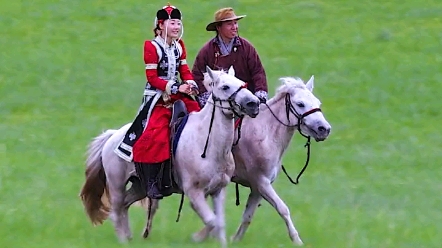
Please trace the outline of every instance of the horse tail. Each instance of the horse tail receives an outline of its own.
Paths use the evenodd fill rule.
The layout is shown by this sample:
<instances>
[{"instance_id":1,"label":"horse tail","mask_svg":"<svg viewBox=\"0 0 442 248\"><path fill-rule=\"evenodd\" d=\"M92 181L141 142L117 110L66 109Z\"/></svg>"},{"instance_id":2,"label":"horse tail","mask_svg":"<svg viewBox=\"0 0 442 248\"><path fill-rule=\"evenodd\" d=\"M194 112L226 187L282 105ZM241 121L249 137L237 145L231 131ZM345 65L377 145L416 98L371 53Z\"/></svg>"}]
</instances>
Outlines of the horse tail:
<instances>
[{"instance_id":1,"label":"horse tail","mask_svg":"<svg viewBox=\"0 0 442 248\"><path fill-rule=\"evenodd\" d=\"M86 161L86 170L85 172L86 180L81 190L80 196L86 212L94 226L102 223L108 217L110 210L110 202L108 188L106 184L106 177L102 161L102 151L104 146L107 141L117 130L110 129L101 134L93 139L88 148L88 155Z\"/></svg>"}]
</instances>

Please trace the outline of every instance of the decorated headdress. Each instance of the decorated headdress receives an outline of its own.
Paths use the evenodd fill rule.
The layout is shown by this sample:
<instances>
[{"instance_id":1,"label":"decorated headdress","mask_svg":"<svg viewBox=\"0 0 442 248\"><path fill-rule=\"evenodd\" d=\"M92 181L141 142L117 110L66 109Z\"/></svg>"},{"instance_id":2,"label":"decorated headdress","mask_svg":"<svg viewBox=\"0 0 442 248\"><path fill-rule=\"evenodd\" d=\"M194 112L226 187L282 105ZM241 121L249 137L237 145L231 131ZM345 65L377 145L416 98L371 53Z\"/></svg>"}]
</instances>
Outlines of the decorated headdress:
<instances>
[{"instance_id":1,"label":"decorated headdress","mask_svg":"<svg viewBox=\"0 0 442 248\"><path fill-rule=\"evenodd\" d=\"M181 14L180 10L178 9L174 6L172 6L168 3L169 4L165 6L161 9L157 11L156 18L157 21L163 21L169 19L177 19L181 20L182 15Z\"/></svg>"},{"instance_id":2,"label":"decorated headdress","mask_svg":"<svg viewBox=\"0 0 442 248\"><path fill-rule=\"evenodd\" d=\"M161 9L157 11L154 23L154 27L157 28L159 24L164 22L165 20L172 19L177 19L182 20L182 15L180 10L174 6L170 5L170 3L169 3ZM183 25L182 27L182 32L179 39L183 36L184 30Z\"/></svg>"}]
</instances>

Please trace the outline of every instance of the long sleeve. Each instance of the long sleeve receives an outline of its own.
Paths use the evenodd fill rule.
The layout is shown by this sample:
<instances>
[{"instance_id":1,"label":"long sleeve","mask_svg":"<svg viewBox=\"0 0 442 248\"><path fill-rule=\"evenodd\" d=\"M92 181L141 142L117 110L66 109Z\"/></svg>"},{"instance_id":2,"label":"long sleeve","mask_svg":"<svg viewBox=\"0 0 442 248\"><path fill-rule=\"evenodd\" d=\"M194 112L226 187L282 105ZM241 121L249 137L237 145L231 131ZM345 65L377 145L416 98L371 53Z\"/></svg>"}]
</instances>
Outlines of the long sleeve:
<instances>
[{"instance_id":1,"label":"long sleeve","mask_svg":"<svg viewBox=\"0 0 442 248\"><path fill-rule=\"evenodd\" d=\"M198 86L199 90L198 101L201 108L203 108L207 102L208 99L210 95L203 83L204 79L204 77L203 73L206 72L206 66L210 66L209 63L213 63L214 62L209 62L208 56L212 51L209 50L211 44L208 41L198 53L196 57L193 65L192 72L194 79Z\"/></svg>"},{"instance_id":2,"label":"long sleeve","mask_svg":"<svg viewBox=\"0 0 442 248\"><path fill-rule=\"evenodd\" d=\"M193 76L187 63L187 54L184 42L181 40L179 40L179 44L181 45L182 49L182 53L180 59L180 64L178 69L180 74L181 80L185 81L190 80L194 80Z\"/></svg>"},{"instance_id":3,"label":"long sleeve","mask_svg":"<svg viewBox=\"0 0 442 248\"><path fill-rule=\"evenodd\" d=\"M256 50L251 43L247 42L248 50L247 62L248 68L252 77L253 82L255 86L255 93L261 91L265 92L266 94L268 91L268 87L265 70L264 69L259 56Z\"/></svg>"},{"instance_id":4,"label":"long sleeve","mask_svg":"<svg viewBox=\"0 0 442 248\"><path fill-rule=\"evenodd\" d=\"M208 45L210 44L205 44L198 53L196 57L193 65L192 72L193 77L199 88L199 93L202 94L207 92L207 90L204 85L203 83L204 77L203 72L207 71L206 70L206 65L208 65L207 59L208 53Z\"/></svg>"},{"instance_id":5,"label":"long sleeve","mask_svg":"<svg viewBox=\"0 0 442 248\"><path fill-rule=\"evenodd\" d=\"M168 83L167 81L162 79L158 76L157 69L159 61L159 59L155 46L149 41L145 41L144 46L144 61L146 65L146 71L145 69L147 81L154 87L160 90L164 91L166 90L166 86Z\"/></svg>"}]
</instances>

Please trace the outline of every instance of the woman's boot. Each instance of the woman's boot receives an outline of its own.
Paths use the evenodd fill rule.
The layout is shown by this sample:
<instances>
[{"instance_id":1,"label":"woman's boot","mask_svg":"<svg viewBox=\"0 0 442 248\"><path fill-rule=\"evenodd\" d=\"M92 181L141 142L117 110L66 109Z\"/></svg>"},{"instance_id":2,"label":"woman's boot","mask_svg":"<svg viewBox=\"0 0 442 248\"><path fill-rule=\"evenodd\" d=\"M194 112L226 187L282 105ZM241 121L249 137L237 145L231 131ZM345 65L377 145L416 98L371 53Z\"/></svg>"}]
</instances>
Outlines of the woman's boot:
<instances>
[{"instance_id":1,"label":"woman's boot","mask_svg":"<svg viewBox=\"0 0 442 248\"><path fill-rule=\"evenodd\" d=\"M160 169L161 164L159 163L150 164L144 163L135 163L136 170L142 182L145 186L147 197L153 199L160 199L164 198L160 191L158 181L158 176Z\"/></svg>"}]
</instances>

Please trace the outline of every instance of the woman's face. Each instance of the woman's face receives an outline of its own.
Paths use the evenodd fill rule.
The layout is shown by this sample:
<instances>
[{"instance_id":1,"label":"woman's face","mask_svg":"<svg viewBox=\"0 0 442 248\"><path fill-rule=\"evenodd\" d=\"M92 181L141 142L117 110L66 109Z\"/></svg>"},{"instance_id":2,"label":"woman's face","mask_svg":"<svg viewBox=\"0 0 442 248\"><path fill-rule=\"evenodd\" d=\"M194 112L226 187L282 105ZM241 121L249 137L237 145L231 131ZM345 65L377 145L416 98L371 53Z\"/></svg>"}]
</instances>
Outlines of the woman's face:
<instances>
[{"instance_id":1,"label":"woman's face","mask_svg":"<svg viewBox=\"0 0 442 248\"><path fill-rule=\"evenodd\" d=\"M167 37L174 38L172 39L177 39L179 38L182 27L182 25L181 20L177 19L169 19L165 21L163 25L160 25L160 29L161 28L163 32L162 33L163 39L166 31L167 29Z\"/></svg>"}]
</instances>

